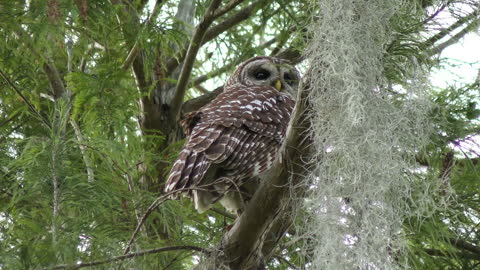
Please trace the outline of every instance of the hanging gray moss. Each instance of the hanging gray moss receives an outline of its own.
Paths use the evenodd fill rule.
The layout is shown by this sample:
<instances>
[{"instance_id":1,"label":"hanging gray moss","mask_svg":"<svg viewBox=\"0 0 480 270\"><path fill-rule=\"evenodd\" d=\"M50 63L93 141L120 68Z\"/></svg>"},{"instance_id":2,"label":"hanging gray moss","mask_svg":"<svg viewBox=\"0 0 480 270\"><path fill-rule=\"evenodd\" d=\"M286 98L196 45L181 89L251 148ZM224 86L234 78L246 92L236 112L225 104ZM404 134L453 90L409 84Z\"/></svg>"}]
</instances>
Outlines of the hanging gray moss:
<instances>
[{"instance_id":1,"label":"hanging gray moss","mask_svg":"<svg viewBox=\"0 0 480 270\"><path fill-rule=\"evenodd\" d=\"M430 106L424 97L425 86L424 71L415 63L403 68L409 70L410 77L405 77L403 86L398 89L405 95L401 102L387 90L391 83L384 75L386 47L395 35L390 26L392 18L400 13L412 12L407 2L388 0L353 1L349 0L320 0L314 5L318 12L311 29L311 40L306 53L310 68L306 75L311 86L309 100L312 105L313 137L317 163L307 180L311 190L306 199L305 208L310 214L310 219L305 226L309 245L305 250L313 250L309 255L311 269L404 269L408 267L403 255L406 246L402 231L402 223L411 215L424 215L434 204L433 194L436 187L429 187L427 181L413 181L409 174L416 169L415 156L425 143L430 132L427 115ZM431 193L421 191L430 189ZM413 201L416 207L411 207Z\"/></svg>"}]
</instances>

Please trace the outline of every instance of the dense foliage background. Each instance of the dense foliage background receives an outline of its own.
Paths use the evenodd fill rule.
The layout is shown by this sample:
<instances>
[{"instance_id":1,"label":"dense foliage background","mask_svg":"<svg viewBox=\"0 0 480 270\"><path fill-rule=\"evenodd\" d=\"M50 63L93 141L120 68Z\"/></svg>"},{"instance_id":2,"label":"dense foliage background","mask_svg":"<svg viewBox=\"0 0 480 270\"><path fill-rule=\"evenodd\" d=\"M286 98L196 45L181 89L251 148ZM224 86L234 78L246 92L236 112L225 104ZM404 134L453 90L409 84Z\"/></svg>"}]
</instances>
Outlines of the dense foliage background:
<instances>
[{"instance_id":1,"label":"dense foliage background","mask_svg":"<svg viewBox=\"0 0 480 270\"><path fill-rule=\"evenodd\" d=\"M316 16L308 1L237 0L221 1L160 0L156 1L129 0L93 1L82 0L14 1L0 0L0 225L0 269L62 268L79 263L98 262L97 268L172 269L189 269L199 262L202 251L216 247L226 229L236 218L218 207L204 214L195 213L188 199L162 201L163 185L170 166L182 144L184 136L177 123L183 113L198 109L220 92L222 83L237 64L255 55L277 55L299 64L302 69L309 66L300 56L309 38L306 30ZM451 85L443 89L430 89L430 98L436 105L431 113L430 123L435 130L426 149L418 154L418 177L433 176L445 185L445 193L438 194L439 202L449 202L446 206L433 209L430 215L405 221L411 265L418 269L480 269L480 176L479 115L480 77L475 81ZM419 62L426 71L445 63L438 57L443 49L458 42L468 33L477 31L480 17L478 1L442 1L410 0L412 6L411 17L395 17L391 24L396 37L385 51L385 72L393 85L401 85L410 61ZM301 232L290 230L264 262L267 269L304 269L309 265L298 248L303 246ZM162 204L149 215L132 245L128 243L147 209L159 196ZM111 262L104 261L124 253L138 255L133 258L118 258ZM400 92L391 91L400 100L407 98ZM447 14L453 22L443 20Z\"/></svg>"}]
</instances>

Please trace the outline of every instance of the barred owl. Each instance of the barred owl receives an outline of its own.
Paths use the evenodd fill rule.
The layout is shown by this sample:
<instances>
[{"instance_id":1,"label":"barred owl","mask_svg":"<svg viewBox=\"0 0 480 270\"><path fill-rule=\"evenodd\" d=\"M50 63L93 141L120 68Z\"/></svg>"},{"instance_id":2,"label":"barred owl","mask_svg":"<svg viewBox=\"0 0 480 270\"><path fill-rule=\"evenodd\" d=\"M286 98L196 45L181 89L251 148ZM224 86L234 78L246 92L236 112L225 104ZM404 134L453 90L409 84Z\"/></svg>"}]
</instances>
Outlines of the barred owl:
<instances>
[{"instance_id":1,"label":"barred owl","mask_svg":"<svg viewBox=\"0 0 480 270\"><path fill-rule=\"evenodd\" d=\"M197 111L186 115L182 123L188 137L184 146L172 168L165 186L165 192L177 191L192 198L195 207L200 213L207 210L218 200L228 211L239 214L254 193L263 175L272 167L284 138L291 113L295 103L294 99L299 81L299 72L285 60L269 57L254 57L240 64L224 86L224 90L212 101Z\"/></svg>"}]
</instances>

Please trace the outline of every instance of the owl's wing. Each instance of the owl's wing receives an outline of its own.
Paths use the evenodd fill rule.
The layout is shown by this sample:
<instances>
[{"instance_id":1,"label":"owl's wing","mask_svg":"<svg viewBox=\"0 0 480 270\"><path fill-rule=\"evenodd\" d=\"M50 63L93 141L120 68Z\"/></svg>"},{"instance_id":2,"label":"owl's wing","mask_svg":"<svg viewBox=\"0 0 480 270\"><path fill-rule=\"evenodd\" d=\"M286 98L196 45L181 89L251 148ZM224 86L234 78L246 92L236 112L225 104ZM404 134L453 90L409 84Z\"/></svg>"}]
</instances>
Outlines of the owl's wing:
<instances>
[{"instance_id":1,"label":"owl's wing","mask_svg":"<svg viewBox=\"0 0 480 270\"><path fill-rule=\"evenodd\" d=\"M184 123L186 130L190 136L173 167L166 185L166 192L181 189L208 185L212 181L221 176L226 176L236 180L260 173L268 169L276 158L276 153L281 143L287 127L290 114L293 109L294 101L289 97L278 92L272 87L251 87L224 92L213 101L196 113L189 115ZM216 175L219 167L225 175Z\"/></svg>"}]
</instances>

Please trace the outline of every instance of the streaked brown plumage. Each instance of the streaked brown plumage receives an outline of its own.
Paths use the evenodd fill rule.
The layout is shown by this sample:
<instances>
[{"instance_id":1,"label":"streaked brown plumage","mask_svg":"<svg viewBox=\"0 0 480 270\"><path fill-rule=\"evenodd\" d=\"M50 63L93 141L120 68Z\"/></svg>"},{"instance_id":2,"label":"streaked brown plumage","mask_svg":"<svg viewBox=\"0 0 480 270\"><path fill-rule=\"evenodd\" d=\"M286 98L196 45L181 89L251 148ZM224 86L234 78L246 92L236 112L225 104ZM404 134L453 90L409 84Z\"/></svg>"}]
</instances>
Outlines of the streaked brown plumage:
<instances>
[{"instance_id":1,"label":"streaked brown plumage","mask_svg":"<svg viewBox=\"0 0 480 270\"><path fill-rule=\"evenodd\" d=\"M173 166L166 184L165 191L169 192L177 190L185 195L192 197L196 209L200 212L207 211L218 199L230 212L237 212L243 208L244 202L252 196L261 177L272 166L285 135L290 116L295 103L294 98L298 86L299 72L284 60L270 57L255 57L241 64L227 82L222 93L198 111L188 114L182 124L188 137L182 151Z\"/></svg>"}]
</instances>

